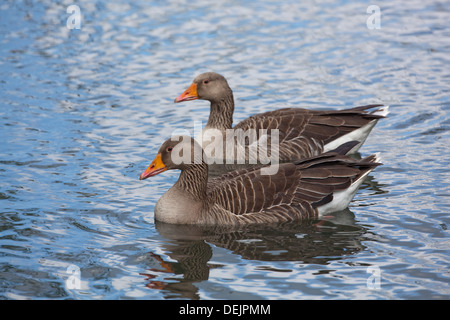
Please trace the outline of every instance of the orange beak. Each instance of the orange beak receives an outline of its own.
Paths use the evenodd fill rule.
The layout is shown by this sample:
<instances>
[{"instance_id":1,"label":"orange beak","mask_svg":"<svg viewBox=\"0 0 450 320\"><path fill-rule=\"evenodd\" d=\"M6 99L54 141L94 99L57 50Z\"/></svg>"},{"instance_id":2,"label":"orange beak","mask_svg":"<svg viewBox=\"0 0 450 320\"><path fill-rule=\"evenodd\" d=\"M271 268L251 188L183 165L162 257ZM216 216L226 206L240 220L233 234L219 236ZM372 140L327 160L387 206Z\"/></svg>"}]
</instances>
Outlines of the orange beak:
<instances>
[{"instance_id":1,"label":"orange beak","mask_svg":"<svg viewBox=\"0 0 450 320\"><path fill-rule=\"evenodd\" d=\"M163 162L162 163L161 155L159 152L157 155L150 165L140 176L140 180L143 180L148 178L149 177L154 176L158 174L167 170L167 168Z\"/></svg>"},{"instance_id":2,"label":"orange beak","mask_svg":"<svg viewBox=\"0 0 450 320\"><path fill-rule=\"evenodd\" d=\"M181 95L174 100L175 103L186 101L195 100L199 98L197 92L197 85L196 83L192 83L189 88L184 91Z\"/></svg>"}]
</instances>

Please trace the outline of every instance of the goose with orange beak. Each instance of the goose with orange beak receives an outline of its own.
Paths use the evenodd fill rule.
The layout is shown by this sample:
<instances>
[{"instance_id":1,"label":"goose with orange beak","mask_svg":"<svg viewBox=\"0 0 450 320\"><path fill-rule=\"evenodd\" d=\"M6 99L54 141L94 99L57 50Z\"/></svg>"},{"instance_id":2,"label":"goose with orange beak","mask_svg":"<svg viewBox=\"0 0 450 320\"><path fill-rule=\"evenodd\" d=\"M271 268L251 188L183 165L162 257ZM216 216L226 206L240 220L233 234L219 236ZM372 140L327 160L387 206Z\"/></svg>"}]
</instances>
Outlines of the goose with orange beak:
<instances>
[{"instance_id":1,"label":"goose with orange beak","mask_svg":"<svg viewBox=\"0 0 450 320\"><path fill-rule=\"evenodd\" d=\"M311 110L300 108L288 108L278 109L254 115L240 122L233 127L233 115L235 107L233 93L226 79L222 75L212 72L207 72L196 77L188 88L173 101L177 103L199 99L210 101L210 114L201 136L196 138L204 148L211 143L215 144L210 148L219 148L223 142L216 139L212 142L211 134L212 130L218 130L226 136L225 131L231 129L241 129L245 131L252 129L258 131L266 128L268 136L275 128L279 133L279 161L282 162L299 160L332 150L349 141L359 141L348 153L355 153L360 148L379 119L386 117L388 113L388 106L375 104L340 110Z\"/></svg>"},{"instance_id":2,"label":"goose with orange beak","mask_svg":"<svg viewBox=\"0 0 450 320\"><path fill-rule=\"evenodd\" d=\"M170 139L163 143L151 165L140 176L141 180L154 176L168 170L177 169L181 170L178 180L155 204L155 219L162 222L176 224L223 225L232 226L284 222L307 219L319 219L329 213L345 209L353 198L364 179L379 163L376 154L357 160L344 155L359 142L349 142L330 152L314 157L298 161L281 164L277 173L270 175L261 174L262 167L256 167L229 172L217 178L208 179L208 167L200 146L195 140L189 137L179 140ZM179 156L186 156L187 162L179 161Z\"/></svg>"}]
</instances>

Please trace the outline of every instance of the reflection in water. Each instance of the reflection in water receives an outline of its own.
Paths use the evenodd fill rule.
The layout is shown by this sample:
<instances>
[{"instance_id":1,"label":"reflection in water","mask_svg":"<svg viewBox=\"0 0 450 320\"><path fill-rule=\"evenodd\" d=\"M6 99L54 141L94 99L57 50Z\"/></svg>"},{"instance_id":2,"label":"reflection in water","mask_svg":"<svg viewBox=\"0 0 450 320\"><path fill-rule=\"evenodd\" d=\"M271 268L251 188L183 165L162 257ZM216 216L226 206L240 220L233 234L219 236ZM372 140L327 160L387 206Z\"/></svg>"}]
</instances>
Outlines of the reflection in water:
<instances>
[{"instance_id":1,"label":"reflection in water","mask_svg":"<svg viewBox=\"0 0 450 320\"><path fill-rule=\"evenodd\" d=\"M344 256L351 255L364 249L363 240L368 240L365 236L367 229L355 223L353 212L348 209L320 221L309 221L258 226L242 226L237 228L227 227L212 227L168 224L155 221L157 231L167 240L162 247L172 261L168 261L153 253L148 253L159 263L159 267L146 270L143 274L147 277L147 287L155 289L163 289L168 294L166 298L180 295L184 298L199 299L198 290L194 283L209 279L210 268L219 268L223 266L209 263L213 255L212 245L229 250L247 260L272 261L292 261L300 263L328 264L332 260L340 259ZM272 268L267 268L263 269L270 272ZM182 275L181 280L177 275ZM293 270L283 270L289 272Z\"/></svg>"},{"instance_id":2,"label":"reflection in water","mask_svg":"<svg viewBox=\"0 0 450 320\"><path fill-rule=\"evenodd\" d=\"M147 270L141 274L146 276L147 281L146 286L152 289L164 289L169 293L166 298L176 297L180 295L184 298L193 299L199 299L197 292L198 288L194 284L209 278L209 271L210 267L208 263L212 256L212 251L211 246L202 240L175 240L167 243L164 248L171 258L176 260L176 262L165 261L159 256L151 252L148 254L152 257L159 263L160 267ZM159 280L158 273L164 273L163 281ZM176 275L182 275L182 279L172 277Z\"/></svg>"}]
</instances>

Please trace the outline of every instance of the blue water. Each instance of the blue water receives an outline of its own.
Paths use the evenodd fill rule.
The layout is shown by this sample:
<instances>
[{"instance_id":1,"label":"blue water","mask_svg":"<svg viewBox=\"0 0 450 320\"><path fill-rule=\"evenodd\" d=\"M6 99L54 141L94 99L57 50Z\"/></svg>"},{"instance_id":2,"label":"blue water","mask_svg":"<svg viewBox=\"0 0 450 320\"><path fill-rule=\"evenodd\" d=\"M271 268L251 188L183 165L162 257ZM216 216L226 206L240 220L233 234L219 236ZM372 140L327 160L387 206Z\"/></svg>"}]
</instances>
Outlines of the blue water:
<instances>
[{"instance_id":1,"label":"blue water","mask_svg":"<svg viewBox=\"0 0 450 320\"><path fill-rule=\"evenodd\" d=\"M450 55L450 8L444 1L379 1L380 29L368 29L366 8L373 3L357 1L214 1L75 1L82 13L80 29L67 29L67 8L73 1L11 1L0 2L0 299L448 299L450 295L449 253ZM390 117L379 122L360 151L361 157L378 151L384 164L376 169L359 191L347 211L339 212L332 221L246 228L229 232L155 224L153 211L157 199L177 180L178 172L168 172L145 181L137 179L175 128L193 131L195 121L206 123L210 105L203 100L174 105L173 99L185 90L195 76L204 71L217 71L227 77L236 99L235 123L254 113L290 106L318 109L338 109L372 103L390 104ZM80 273L67 273L75 266Z\"/></svg>"}]
</instances>

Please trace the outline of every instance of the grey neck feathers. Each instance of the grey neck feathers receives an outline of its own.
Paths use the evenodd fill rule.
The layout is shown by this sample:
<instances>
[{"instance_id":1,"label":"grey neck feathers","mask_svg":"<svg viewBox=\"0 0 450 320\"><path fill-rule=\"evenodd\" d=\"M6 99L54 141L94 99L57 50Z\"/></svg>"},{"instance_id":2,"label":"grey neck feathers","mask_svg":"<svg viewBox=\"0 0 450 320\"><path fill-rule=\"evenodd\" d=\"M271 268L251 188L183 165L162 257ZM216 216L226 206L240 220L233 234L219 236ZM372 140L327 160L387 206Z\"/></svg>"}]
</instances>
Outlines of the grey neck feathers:
<instances>
[{"instance_id":1,"label":"grey neck feathers","mask_svg":"<svg viewBox=\"0 0 450 320\"><path fill-rule=\"evenodd\" d=\"M175 185L179 187L182 190L190 197L194 200L202 200L206 198L206 194L208 177L208 167L206 163L202 162L201 164L193 164L188 166L183 170L182 170L179 178Z\"/></svg>"},{"instance_id":2,"label":"grey neck feathers","mask_svg":"<svg viewBox=\"0 0 450 320\"><path fill-rule=\"evenodd\" d=\"M215 128L220 130L231 129L233 123L234 101L233 94L230 88L230 90L223 98L216 101L211 101L210 111L210 115L206 127L209 128Z\"/></svg>"}]
</instances>

